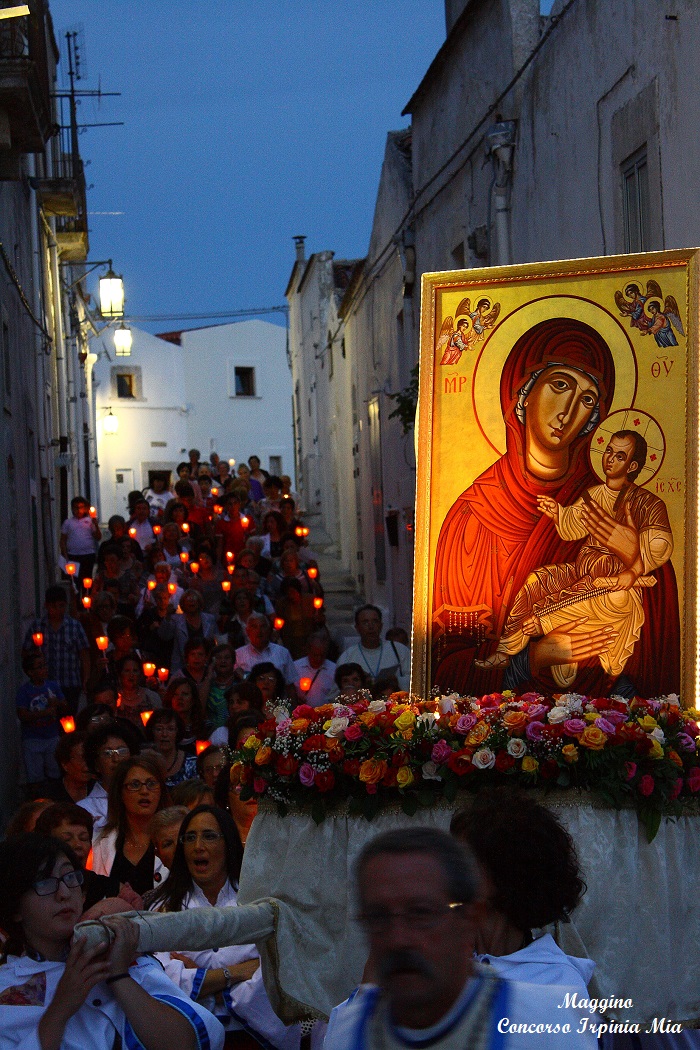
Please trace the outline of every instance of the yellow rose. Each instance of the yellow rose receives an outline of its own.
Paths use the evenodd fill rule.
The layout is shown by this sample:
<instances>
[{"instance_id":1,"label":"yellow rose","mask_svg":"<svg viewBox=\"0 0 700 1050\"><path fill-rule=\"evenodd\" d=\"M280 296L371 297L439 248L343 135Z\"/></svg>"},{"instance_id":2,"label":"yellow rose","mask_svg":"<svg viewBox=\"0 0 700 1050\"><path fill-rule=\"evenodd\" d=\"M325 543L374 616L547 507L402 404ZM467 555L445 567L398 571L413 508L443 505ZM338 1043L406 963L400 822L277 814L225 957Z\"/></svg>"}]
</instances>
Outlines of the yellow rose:
<instances>
[{"instance_id":1,"label":"yellow rose","mask_svg":"<svg viewBox=\"0 0 700 1050\"><path fill-rule=\"evenodd\" d=\"M412 728L416 721L416 716L411 710L406 710L394 721L394 729L398 732L403 732Z\"/></svg>"},{"instance_id":2,"label":"yellow rose","mask_svg":"<svg viewBox=\"0 0 700 1050\"><path fill-rule=\"evenodd\" d=\"M377 718L376 714L369 712L364 712L358 716L357 721L363 724L368 727L373 726L376 722ZM330 723L324 724L324 728L327 728Z\"/></svg>"},{"instance_id":3,"label":"yellow rose","mask_svg":"<svg viewBox=\"0 0 700 1050\"><path fill-rule=\"evenodd\" d=\"M663 747L659 741L652 737L651 741L652 747L648 754L651 759L656 760L662 759L664 756L664 752Z\"/></svg>"},{"instance_id":4,"label":"yellow rose","mask_svg":"<svg viewBox=\"0 0 700 1050\"><path fill-rule=\"evenodd\" d=\"M397 784L399 788L407 788L414 780L414 776L409 766L401 766L397 772Z\"/></svg>"},{"instance_id":5,"label":"yellow rose","mask_svg":"<svg viewBox=\"0 0 700 1050\"><path fill-rule=\"evenodd\" d=\"M465 744L472 746L477 746L486 740L490 733L490 727L483 721L477 723L467 735L465 739Z\"/></svg>"},{"instance_id":6,"label":"yellow rose","mask_svg":"<svg viewBox=\"0 0 700 1050\"><path fill-rule=\"evenodd\" d=\"M523 772L530 773L535 772L539 766L539 762L531 756L525 756L522 761L521 768Z\"/></svg>"},{"instance_id":7,"label":"yellow rose","mask_svg":"<svg viewBox=\"0 0 700 1050\"><path fill-rule=\"evenodd\" d=\"M574 763L578 761L579 755L577 747L572 743L568 743L562 749L562 753L564 756L567 763Z\"/></svg>"},{"instance_id":8,"label":"yellow rose","mask_svg":"<svg viewBox=\"0 0 700 1050\"><path fill-rule=\"evenodd\" d=\"M588 723L593 723L599 716L598 712L586 712L583 717Z\"/></svg>"},{"instance_id":9,"label":"yellow rose","mask_svg":"<svg viewBox=\"0 0 700 1050\"><path fill-rule=\"evenodd\" d=\"M244 768L244 764L241 761L233 763L230 769L230 783L234 786L238 785L241 781L241 775Z\"/></svg>"},{"instance_id":10,"label":"yellow rose","mask_svg":"<svg viewBox=\"0 0 700 1050\"><path fill-rule=\"evenodd\" d=\"M243 746L244 750L248 750L257 751L261 746L262 741L256 736L252 735L246 739Z\"/></svg>"},{"instance_id":11,"label":"yellow rose","mask_svg":"<svg viewBox=\"0 0 700 1050\"><path fill-rule=\"evenodd\" d=\"M387 771L387 763L385 760L373 759L367 759L360 765L359 776L360 781L371 784L375 784L379 782Z\"/></svg>"},{"instance_id":12,"label":"yellow rose","mask_svg":"<svg viewBox=\"0 0 700 1050\"><path fill-rule=\"evenodd\" d=\"M586 728L578 738L579 744L593 750L602 750L606 746L607 736L602 730L595 726L591 725Z\"/></svg>"},{"instance_id":13,"label":"yellow rose","mask_svg":"<svg viewBox=\"0 0 700 1050\"><path fill-rule=\"evenodd\" d=\"M646 732L650 732L658 726L657 720L650 715L646 715L642 718L638 719L639 724Z\"/></svg>"},{"instance_id":14,"label":"yellow rose","mask_svg":"<svg viewBox=\"0 0 700 1050\"><path fill-rule=\"evenodd\" d=\"M272 757L272 748L266 745L264 745L258 749L254 760L256 765L263 765L268 763Z\"/></svg>"},{"instance_id":15,"label":"yellow rose","mask_svg":"<svg viewBox=\"0 0 700 1050\"><path fill-rule=\"evenodd\" d=\"M512 690L507 689L502 691L502 696L506 699L510 700L511 699L515 696L515 694L513 690Z\"/></svg>"}]
</instances>

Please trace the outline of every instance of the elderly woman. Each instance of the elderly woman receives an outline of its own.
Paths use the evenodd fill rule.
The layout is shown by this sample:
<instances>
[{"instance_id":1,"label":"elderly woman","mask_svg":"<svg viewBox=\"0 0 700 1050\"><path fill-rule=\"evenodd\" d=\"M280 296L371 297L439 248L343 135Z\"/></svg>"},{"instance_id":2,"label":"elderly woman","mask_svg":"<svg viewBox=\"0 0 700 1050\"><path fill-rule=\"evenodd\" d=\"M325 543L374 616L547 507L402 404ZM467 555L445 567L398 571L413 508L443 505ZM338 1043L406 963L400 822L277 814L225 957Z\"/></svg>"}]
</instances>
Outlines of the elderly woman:
<instances>
[{"instance_id":1,"label":"elderly woman","mask_svg":"<svg viewBox=\"0 0 700 1050\"><path fill-rule=\"evenodd\" d=\"M39 1050L112 1050L115 1046L142 1047L146 1050L222 1050L224 1034L222 1028L210 1013L185 996L169 981L156 961L143 955L134 962L139 930L123 916L103 919L115 934L110 948L86 948L83 938L72 942L74 928L82 915L84 871L68 844L35 833L0 845L0 925L9 934L7 962L0 969L0 1029L3 1047Z\"/></svg>"},{"instance_id":2,"label":"elderly woman","mask_svg":"<svg viewBox=\"0 0 700 1050\"><path fill-rule=\"evenodd\" d=\"M186 754L185 750L180 746L185 735L185 728L182 720L174 709L164 708L152 715L146 726L146 738L158 753L164 770L165 782L168 788L196 776L196 760L194 756Z\"/></svg>"},{"instance_id":3,"label":"elderly woman","mask_svg":"<svg viewBox=\"0 0 700 1050\"><path fill-rule=\"evenodd\" d=\"M50 785L46 794L57 802L67 802L76 803L85 799L93 786L93 778L85 759L84 747L87 737L87 732L75 732L61 736L56 746L55 755L56 761L62 773L61 779Z\"/></svg>"},{"instance_id":4,"label":"elderly woman","mask_svg":"<svg viewBox=\"0 0 700 1050\"><path fill-rule=\"evenodd\" d=\"M298 1050L300 1037L298 1025L287 1029L273 1012L262 983L258 955L254 945L236 945L215 950L157 955L166 972L193 1001L202 1003L220 1019L227 1031L226 1047L251 1047L256 1043L281 1050ZM151 910L176 911L213 907L236 907L242 848L235 826L228 814L213 806L205 805L192 810L182 823L169 877L151 897Z\"/></svg>"}]
</instances>

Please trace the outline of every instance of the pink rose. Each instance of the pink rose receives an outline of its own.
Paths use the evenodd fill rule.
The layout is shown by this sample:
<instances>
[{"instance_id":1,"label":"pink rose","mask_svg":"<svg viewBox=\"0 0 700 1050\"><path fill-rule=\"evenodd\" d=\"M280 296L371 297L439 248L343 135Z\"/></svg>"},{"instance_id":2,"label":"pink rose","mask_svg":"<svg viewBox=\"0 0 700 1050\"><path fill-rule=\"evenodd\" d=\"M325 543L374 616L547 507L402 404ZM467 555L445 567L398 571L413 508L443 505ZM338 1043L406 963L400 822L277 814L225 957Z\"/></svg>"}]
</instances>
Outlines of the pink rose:
<instances>
[{"instance_id":1,"label":"pink rose","mask_svg":"<svg viewBox=\"0 0 700 1050\"><path fill-rule=\"evenodd\" d=\"M346 727L344 733L346 741L356 741L362 738L363 734L361 726L357 723L353 723Z\"/></svg>"},{"instance_id":2,"label":"pink rose","mask_svg":"<svg viewBox=\"0 0 700 1050\"><path fill-rule=\"evenodd\" d=\"M477 717L473 714L464 714L459 717L454 727L456 733L465 734L469 732L477 722Z\"/></svg>"},{"instance_id":3,"label":"pink rose","mask_svg":"<svg viewBox=\"0 0 700 1050\"><path fill-rule=\"evenodd\" d=\"M586 729L587 723L582 719L569 719L563 723L563 730L566 735L574 737L578 737Z\"/></svg>"},{"instance_id":4,"label":"pink rose","mask_svg":"<svg viewBox=\"0 0 700 1050\"><path fill-rule=\"evenodd\" d=\"M452 753L452 749L446 741L441 739L434 744L431 753L431 760L438 765L444 764Z\"/></svg>"},{"instance_id":5,"label":"pink rose","mask_svg":"<svg viewBox=\"0 0 700 1050\"><path fill-rule=\"evenodd\" d=\"M614 710L609 710L604 713L604 718L615 726L622 724L627 720L627 715L622 712Z\"/></svg>"},{"instance_id":6,"label":"pink rose","mask_svg":"<svg viewBox=\"0 0 700 1050\"><path fill-rule=\"evenodd\" d=\"M625 761L625 771L626 775L625 779L628 781L632 780L636 774L637 770L637 764L631 761Z\"/></svg>"},{"instance_id":7,"label":"pink rose","mask_svg":"<svg viewBox=\"0 0 700 1050\"><path fill-rule=\"evenodd\" d=\"M638 786L639 791L643 796L648 797L654 792L655 786L654 780L652 776L648 774L644 774L640 779Z\"/></svg>"},{"instance_id":8,"label":"pink rose","mask_svg":"<svg viewBox=\"0 0 700 1050\"><path fill-rule=\"evenodd\" d=\"M266 791L267 787L267 783L264 778L260 777L255 777L253 780L253 788L256 794L261 795Z\"/></svg>"},{"instance_id":9,"label":"pink rose","mask_svg":"<svg viewBox=\"0 0 700 1050\"><path fill-rule=\"evenodd\" d=\"M687 780L687 786L692 793L696 793L700 791L700 767L694 767L689 772Z\"/></svg>"},{"instance_id":10,"label":"pink rose","mask_svg":"<svg viewBox=\"0 0 700 1050\"><path fill-rule=\"evenodd\" d=\"M545 705L538 703L531 705L527 710L527 716L530 721L536 720L540 720L543 715L547 713L548 709Z\"/></svg>"},{"instance_id":11,"label":"pink rose","mask_svg":"<svg viewBox=\"0 0 700 1050\"><path fill-rule=\"evenodd\" d=\"M677 744L679 748L685 751L691 752L695 752L695 741L688 733L682 732L677 736Z\"/></svg>"},{"instance_id":12,"label":"pink rose","mask_svg":"<svg viewBox=\"0 0 700 1050\"><path fill-rule=\"evenodd\" d=\"M542 739L544 727L543 723L539 721L531 721L526 728L526 737L532 741L538 741Z\"/></svg>"},{"instance_id":13,"label":"pink rose","mask_svg":"<svg viewBox=\"0 0 700 1050\"><path fill-rule=\"evenodd\" d=\"M314 785L315 774L312 766L308 763L303 763L299 770L299 778L302 784L306 787L310 787Z\"/></svg>"},{"instance_id":14,"label":"pink rose","mask_svg":"<svg viewBox=\"0 0 700 1050\"><path fill-rule=\"evenodd\" d=\"M528 703L535 703L539 702L540 698L539 694L533 692L529 692L521 695L520 699Z\"/></svg>"},{"instance_id":15,"label":"pink rose","mask_svg":"<svg viewBox=\"0 0 700 1050\"><path fill-rule=\"evenodd\" d=\"M614 735L616 730L615 725L605 717L601 716L595 719L594 725L600 729L600 730L608 735Z\"/></svg>"}]
</instances>

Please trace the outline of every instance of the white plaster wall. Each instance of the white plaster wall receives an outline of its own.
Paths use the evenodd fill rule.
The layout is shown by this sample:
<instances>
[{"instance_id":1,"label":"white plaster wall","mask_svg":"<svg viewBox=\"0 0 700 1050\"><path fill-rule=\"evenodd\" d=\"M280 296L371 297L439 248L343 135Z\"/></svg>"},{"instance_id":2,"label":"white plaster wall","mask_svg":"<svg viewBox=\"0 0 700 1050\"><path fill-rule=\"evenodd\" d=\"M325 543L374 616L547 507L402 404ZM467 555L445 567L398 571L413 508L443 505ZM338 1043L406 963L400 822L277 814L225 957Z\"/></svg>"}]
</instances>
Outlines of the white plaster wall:
<instances>
[{"instance_id":1,"label":"white plaster wall","mask_svg":"<svg viewBox=\"0 0 700 1050\"><path fill-rule=\"evenodd\" d=\"M223 458L243 461L253 454L260 456L263 469L270 471L270 456L282 457L282 472L294 477L292 418L292 380L286 353L286 328L259 319L182 332L182 349L188 410L186 421L186 447L197 447L205 460L213 449ZM255 368L256 393L254 397L235 396L234 371L235 366Z\"/></svg>"}]
</instances>

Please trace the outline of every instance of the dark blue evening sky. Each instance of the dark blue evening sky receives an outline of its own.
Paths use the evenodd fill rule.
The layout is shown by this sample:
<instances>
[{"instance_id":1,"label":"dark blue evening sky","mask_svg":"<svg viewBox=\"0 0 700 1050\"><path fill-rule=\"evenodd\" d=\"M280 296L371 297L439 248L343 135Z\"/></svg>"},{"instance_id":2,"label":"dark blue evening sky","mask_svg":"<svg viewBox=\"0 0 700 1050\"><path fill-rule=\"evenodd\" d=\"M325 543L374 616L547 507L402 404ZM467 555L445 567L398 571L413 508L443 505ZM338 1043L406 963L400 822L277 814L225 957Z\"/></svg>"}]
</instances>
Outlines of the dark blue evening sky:
<instances>
[{"instance_id":1,"label":"dark blue evening sky","mask_svg":"<svg viewBox=\"0 0 700 1050\"><path fill-rule=\"evenodd\" d=\"M124 127L90 129L81 136L81 152L88 165L91 259L111 258L125 280L128 314L137 315L221 311L284 303L284 291L294 258L292 235L307 235L307 253L332 248L338 257L360 257L366 253L387 131L407 126L401 112L445 37L443 0L361 0L353 4L336 4L323 0L202 0L109 0L50 0L55 29L64 56L66 30L82 26L87 77L79 86L121 92L121 98L84 101L79 110L81 122L125 121ZM142 325L152 331L196 325L174 321Z\"/></svg>"}]
</instances>

